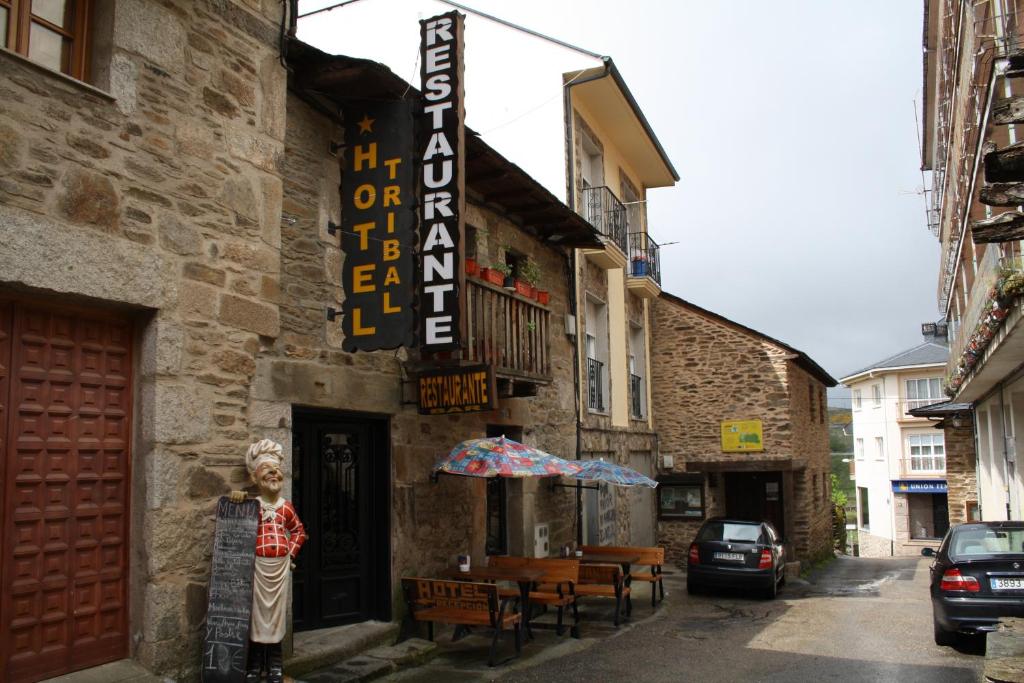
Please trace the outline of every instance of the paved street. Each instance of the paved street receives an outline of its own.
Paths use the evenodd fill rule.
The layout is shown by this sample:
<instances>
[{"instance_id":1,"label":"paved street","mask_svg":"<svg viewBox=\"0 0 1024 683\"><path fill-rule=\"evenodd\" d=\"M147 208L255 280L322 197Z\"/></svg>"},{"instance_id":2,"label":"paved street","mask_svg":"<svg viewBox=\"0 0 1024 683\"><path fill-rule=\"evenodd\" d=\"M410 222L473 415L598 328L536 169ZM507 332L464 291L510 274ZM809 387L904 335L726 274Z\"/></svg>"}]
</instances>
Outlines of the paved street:
<instances>
[{"instance_id":1,"label":"paved street","mask_svg":"<svg viewBox=\"0 0 1024 683\"><path fill-rule=\"evenodd\" d=\"M546 631L525 647L523 657L491 671L484 665L486 640L478 636L453 645L444 636L438 638L443 653L427 665L393 675L394 679L409 681L597 681L925 681L934 682L979 681L985 657L977 641L960 650L935 646L932 640L930 604L927 597L927 559L839 558L805 580L790 581L775 602L748 599L736 594L686 595L681 572L672 575L665 607L651 613L645 588L638 589L631 624L616 631L594 612L586 621L582 640L559 638Z\"/></svg>"},{"instance_id":2,"label":"paved street","mask_svg":"<svg viewBox=\"0 0 1024 683\"><path fill-rule=\"evenodd\" d=\"M591 680L699 681L979 681L984 659L977 647L960 651L933 645L929 604L927 597L927 560L839 558L807 583L791 582L775 602L748 600L735 595L686 596L674 595L673 606L655 618L586 651L505 676L505 681ZM634 612L646 613L640 606Z\"/></svg>"}]
</instances>

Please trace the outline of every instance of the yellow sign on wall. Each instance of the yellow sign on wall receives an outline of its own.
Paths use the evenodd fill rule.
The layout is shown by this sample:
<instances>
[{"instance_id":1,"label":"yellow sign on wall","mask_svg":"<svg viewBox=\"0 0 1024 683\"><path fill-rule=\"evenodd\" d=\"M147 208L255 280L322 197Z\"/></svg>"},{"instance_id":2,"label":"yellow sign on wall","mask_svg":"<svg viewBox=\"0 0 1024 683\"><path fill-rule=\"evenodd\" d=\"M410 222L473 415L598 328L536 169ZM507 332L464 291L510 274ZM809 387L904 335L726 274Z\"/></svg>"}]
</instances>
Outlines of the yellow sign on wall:
<instances>
[{"instance_id":1,"label":"yellow sign on wall","mask_svg":"<svg viewBox=\"0 0 1024 683\"><path fill-rule=\"evenodd\" d=\"M746 420L742 421L721 421L722 452L736 452L763 451L763 445L762 424L761 420Z\"/></svg>"}]
</instances>

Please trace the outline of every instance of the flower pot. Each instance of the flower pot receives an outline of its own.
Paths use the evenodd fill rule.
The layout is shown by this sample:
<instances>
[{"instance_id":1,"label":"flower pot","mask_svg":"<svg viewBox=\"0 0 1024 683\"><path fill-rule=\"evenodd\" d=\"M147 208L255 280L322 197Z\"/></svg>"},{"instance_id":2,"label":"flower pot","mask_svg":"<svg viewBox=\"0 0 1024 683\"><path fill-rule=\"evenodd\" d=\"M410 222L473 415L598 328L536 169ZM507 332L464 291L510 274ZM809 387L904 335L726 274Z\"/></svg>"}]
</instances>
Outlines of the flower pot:
<instances>
[{"instance_id":1,"label":"flower pot","mask_svg":"<svg viewBox=\"0 0 1024 683\"><path fill-rule=\"evenodd\" d=\"M504 283L504 277L501 272L491 269L485 268L481 270L481 278L495 285L500 286Z\"/></svg>"},{"instance_id":2,"label":"flower pot","mask_svg":"<svg viewBox=\"0 0 1024 683\"><path fill-rule=\"evenodd\" d=\"M549 292L541 290L537 290L536 295L537 300L539 304L546 305L549 303Z\"/></svg>"},{"instance_id":3,"label":"flower pot","mask_svg":"<svg viewBox=\"0 0 1024 683\"><path fill-rule=\"evenodd\" d=\"M467 276L471 276L473 277L478 276L479 272L479 266L476 260L471 258L465 258L465 272Z\"/></svg>"},{"instance_id":4,"label":"flower pot","mask_svg":"<svg viewBox=\"0 0 1024 683\"><path fill-rule=\"evenodd\" d=\"M514 287L516 292L524 297L531 298L532 294L532 286L522 280L514 279Z\"/></svg>"},{"instance_id":5,"label":"flower pot","mask_svg":"<svg viewBox=\"0 0 1024 683\"><path fill-rule=\"evenodd\" d=\"M516 280L510 275L508 276L504 276L502 285L505 289L512 290L516 290Z\"/></svg>"},{"instance_id":6,"label":"flower pot","mask_svg":"<svg viewBox=\"0 0 1024 683\"><path fill-rule=\"evenodd\" d=\"M634 259L632 262L632 275L640 277L648 274L648 263L646 259Z\"/></svg>"}]
</instances>

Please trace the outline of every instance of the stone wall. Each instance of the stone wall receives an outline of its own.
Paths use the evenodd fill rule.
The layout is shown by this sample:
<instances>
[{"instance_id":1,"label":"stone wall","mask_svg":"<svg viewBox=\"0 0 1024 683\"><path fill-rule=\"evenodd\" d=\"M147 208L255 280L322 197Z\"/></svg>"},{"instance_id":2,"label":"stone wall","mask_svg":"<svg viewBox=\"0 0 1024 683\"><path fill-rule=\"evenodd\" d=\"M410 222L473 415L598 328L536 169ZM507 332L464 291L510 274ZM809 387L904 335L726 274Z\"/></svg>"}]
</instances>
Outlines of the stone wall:
<instances>
[{"instance_id":1,"label":"stone wall","mask_svg":"<svg viewBox=\"0 0 1024 683\"><path fill-rule=\"evenodd\" d=\"M967 417L963 417L960 427L953 427L951 419L945 419L944 438L946 457L946 478L948 489L948 508L950 526L968 521L967 512L968 503L977 504L977 481L975 441L973 421Z\"/></svg>"},{"instance_id":2,"label":"stone wall","mask_svg":"<svg viewBox=\"0 0 1024 683\"><path fill-rule=\"evenodd\" d=\"M891 557L893 554L893 546L891 539L873 535L868 532L862 530L858 530L858 555L862 557Z\"/></svg>"},{"instance_id":3,"label":"stone wall","mask_svg":"<svg viewBox=\"0 0 1024 683\"><path fill-rule=\"evenodd\" d=\"M105 33L96 48L95 88L40 68L8 52L0 56L0 287L92 306L117 307L135 316L138 329L133 441L130 612L132 655L150 669L169 675L188 675L198 664L215 498L245 480L238 459L250 436L248 393L257 355L280 331L276 301L266 293L276 291L280 268L279 233L284 122L285 71L278 60L279 3L117 1L96 3Z\"/></svg>"},{"instance_id":4,"label":"stone wall","mask_svg":"<svg viewBox=\"0 0 1024 683\"><path fill-rule=\"evenodd\" d=\"M762 336L673 297L662 295L652 305L652 347L651 352L653 409L661 454L673 456L673 469L661 471L666 475L701 471L700 463L714 463L717 470L734 462L739 469L783 470L783 489L787 530L782 530L800 560L818 557L830 549L831 517L828 490L828 436L827 413L822 421L818 404L818 393L824 385L790 360L793 352ZM721 425L722 420L761 419L764 451L757 453L724 453L721 448ZM675 561L685 561L685 553L697 523L660 520L658 524L659 541ZM706 516L725 513L724 476L718 475L705 488ZM814 402L808 401L808 384L814 388Z\"/></svg>"}]
</instances>

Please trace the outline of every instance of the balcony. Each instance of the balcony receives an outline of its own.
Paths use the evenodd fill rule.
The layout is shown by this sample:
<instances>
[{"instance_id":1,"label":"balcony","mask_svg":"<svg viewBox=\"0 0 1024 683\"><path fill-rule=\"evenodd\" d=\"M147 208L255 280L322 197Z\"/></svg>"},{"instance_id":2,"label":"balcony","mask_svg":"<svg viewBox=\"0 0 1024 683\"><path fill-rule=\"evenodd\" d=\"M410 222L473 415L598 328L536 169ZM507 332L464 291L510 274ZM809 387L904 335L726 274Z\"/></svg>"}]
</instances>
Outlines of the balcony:
<instances>
[{"instance_id":1,"label":"balcony","mask_svg":"<svg viewBox=\"0 0 1024 683\"><path fill-rule=\"evenodd\" d=\"M627 280L627 288L639 297L652 299L657 297L661 292L660 263L660 246L645 232L635 232L628 235L629 276Z\"/></svg>"},{"instance_id":2,"label":"balcony","mask_svg":"<svg viewBox=\"0 0 1024 683\"><path fill-rule=\"evenodd\" d=\"M467 301L466 306L468 341L465 351L467 360L494 365L496 377L535 383L548 383L552 380L549 336L550 313L548 309L534 301L484 281L466 279Z\"/></svg>"},{"instance_id":3,"label":"balcony","mask_svg":"<svg viewBox=\"0 0 1024 683\"><path fill-rule=\"evenodd\" d=\"M954 333L950 341L950 354L947 369L950 376L955 378L957 369L962 360L970 360L965 374L962 369L953 385L957 392L953 399L958 402L973 402L982 397L1003 378L1024 362L1024 345L1018 341L1011 343L1011 338L1021 338L1021 301L1019 296L1008 297L1009 310L1004 320L984 331L980 324L987 320L991 321L992 301L990 294L1000 278L1023 270L1020 257L1003 258L1000 245L992 244L987 246L979 263L969 295L966 310L962 311L960 320L952 328ZM974 337L970 359L964 354ZM979 344L976 332L981 336Z\"/></svg>"},{"instance_id":4,"label":"balcony","mask_svg":"<svg viewBox=\"0 0 1024 683\"><path fill-rule=\"evenodd\" d=\"M927 455L914 456L900 459L900 479L911 479L916 477L930 479L945 478L946 472L946 463L945 454Z\"/></svg>"},{"instance_id":5,"label":"balcony","mask_svg":"<svg viewBox=\"0 0 1024 683\"><path fill-rule=\"evenodd\" d=\"M603 399L603 363L597 359L591 358L587 358L588 398L588 408L593 411L600 412L605 412L605 405Z\"/></svg>"},{"instance_id":6,"label":"balcony","mask_svg":"<svg viewBox=\"0 0 1024 683\"><path fill-rule=\"evenodd\" d=\"M625 268L627 263L626 255L627 249L627 213L625 207L606 186L584 187L582 194L581 215L601 234L605 246L600 249L584 249L584 255L603 269Z\"/></svg>"},{"instance_id":7,"label":"balcony","mask_svg":"<svg viewBox=\"0 0 1024 683\"><path fill-rule=\"evenodd\" d=\"M642 399L643 385L642 378L636 375L630 374L630 397L631 417L634 419L644 419L642 408Z\"/></svg>"},{"instance_id":8,"label":"balcony","mask_svg":"<svg viewBox=\"0 0 1024 683\"><path fill-rule=\"evenodd\" d=\"M901 399L900 404L901 409L898 420L925 420L928 418L919 418L910 414L910 411L916 409L935 404L944 402L948 400L945 396L941 397L908 399Z\"/></svg>"}]
</instances>

